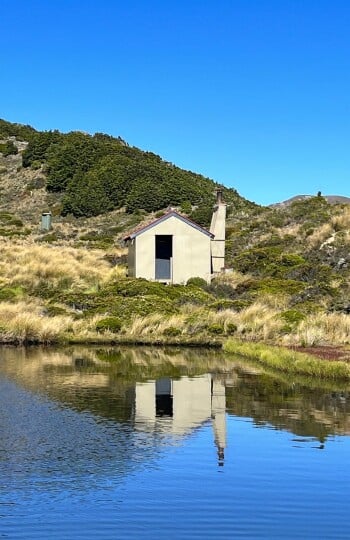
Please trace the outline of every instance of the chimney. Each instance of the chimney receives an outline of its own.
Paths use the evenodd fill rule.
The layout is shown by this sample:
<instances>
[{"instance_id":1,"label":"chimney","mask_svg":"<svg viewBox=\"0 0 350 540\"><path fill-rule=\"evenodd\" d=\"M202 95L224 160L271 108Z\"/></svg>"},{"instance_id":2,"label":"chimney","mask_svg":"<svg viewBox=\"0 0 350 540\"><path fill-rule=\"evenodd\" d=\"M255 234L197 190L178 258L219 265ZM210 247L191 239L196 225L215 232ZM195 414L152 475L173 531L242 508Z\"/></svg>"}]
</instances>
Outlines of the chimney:
<instances>
[{"instance_id":1,"label":"chimney","mask_svg":"<svg viewBox=\"0 0 350 540\"><path fill-rule=\"evenodd\" d=\"M225 268L225 233L226 211L226 203L223 202L223 188L219 186L216 190L216 202L214 208L211 222L210 231L214 236L211 242L211 248L212 270L213 274L219 273Z\"/></svg>"},{"instance_id":2,"label":"chimney","mask_svg":"<svg viewBox=\"0 0 350 540\"><path fill-rule=\"evenodd\" d=\"M217 188L216 191L216 203L217 205L224 204L223 201L223 189L221 188Z\"/></svg>"}]
</instances>

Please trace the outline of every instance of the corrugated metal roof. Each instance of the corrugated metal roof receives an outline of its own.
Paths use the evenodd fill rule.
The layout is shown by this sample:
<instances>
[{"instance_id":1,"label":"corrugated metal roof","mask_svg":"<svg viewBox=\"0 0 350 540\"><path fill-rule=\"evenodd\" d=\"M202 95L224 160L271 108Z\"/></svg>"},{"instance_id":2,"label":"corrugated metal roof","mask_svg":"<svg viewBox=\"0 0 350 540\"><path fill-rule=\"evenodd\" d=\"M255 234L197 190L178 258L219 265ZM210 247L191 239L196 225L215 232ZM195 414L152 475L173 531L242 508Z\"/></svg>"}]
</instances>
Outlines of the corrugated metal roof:
<instances>
[{"instance_id":1,"label":"corrugated metal roof","mask_svg":"<svg viewBox=\"0 0 350 540\"><path fill-rule=\"evenodd\" d=\"M214 235L209 231L203 227L199 225L187 217L180 214L174 210L171 210L159 218L148 223L137 229L136 229L125 237L124 236L124 241L133 239L144 232L165 221L171 217L175 217L175 218L179 219L188 225L192 227L206 235L214 239Z\"/></svg>"}]
</instances>

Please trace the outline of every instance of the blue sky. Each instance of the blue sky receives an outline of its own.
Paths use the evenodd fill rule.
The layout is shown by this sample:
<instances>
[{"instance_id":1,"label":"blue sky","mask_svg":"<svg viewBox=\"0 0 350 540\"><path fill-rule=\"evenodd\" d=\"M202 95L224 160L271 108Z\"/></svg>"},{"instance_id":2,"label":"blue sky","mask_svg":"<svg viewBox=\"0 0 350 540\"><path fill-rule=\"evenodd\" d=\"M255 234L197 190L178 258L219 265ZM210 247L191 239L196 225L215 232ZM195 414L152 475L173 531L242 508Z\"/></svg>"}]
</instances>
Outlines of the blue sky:
<instances>
[{"instance_id":1,"label":"blue sky","mask_svg":"<svg viewBox=\"0 0 350 540\"><path fill-rule=\"evenodd\" d=\"M350 2L345 0L119 0L1 0L0 27L0 116L10 121L30 124L39 129L79 130L119 135L131 144L156 153L179 166L201 173L236 189L247 198L263 204L279 201L299 193L350 194Z\"/></svg>"}]
</instances>

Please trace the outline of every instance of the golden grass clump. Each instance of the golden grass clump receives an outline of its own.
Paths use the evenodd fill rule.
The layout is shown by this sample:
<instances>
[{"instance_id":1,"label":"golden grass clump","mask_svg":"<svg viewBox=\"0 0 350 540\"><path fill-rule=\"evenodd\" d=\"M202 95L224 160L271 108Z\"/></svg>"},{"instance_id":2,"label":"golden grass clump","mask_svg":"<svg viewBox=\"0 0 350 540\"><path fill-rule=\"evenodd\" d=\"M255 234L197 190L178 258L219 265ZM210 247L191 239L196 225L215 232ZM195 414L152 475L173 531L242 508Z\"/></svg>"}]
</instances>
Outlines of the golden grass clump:
<instances>
[{"instance_id":1,"label":"golden grass clump","mask_svg":"<svg viewBox=\"0 0 350 540\"><path fill-rule=\"evenodd\" d=\"M151 336L149 335L160 336L170 328L176 328L180 329L184 327L185 321L185 316L178 314L170 316L166 316L156 313L145 317L135 317L129 327L125 329L127 334L134 337L141 336Z\"/></svg>"},{"instance_id":2,"label":"golden grass clump","mask_svg":"<svg viewBox=\"0 0 350 540\"><path fill-rule=\"evenodd\" d=\"M344 230L349 230L350 228L350 207L346 206L342 211L341 213L336 215L331 218L331 223L335 231Z\"/></svg>"},{"instance_id":3,"label":"golden grass clump","mask_svg":"<svg viewBox=\"0 0 350 540\"><path fill-rule=\"evenodd\" d=\"M112 270L109 263L103 259L102 251L79 248L36 245L19 245L2 243L0 247L0 280L3 285L19 285L34 288L45 282L54 287L68 288L72 286L83 288L107 281L122 271L116 267Z\"/></svg>"},{"instance_id":4,"label":"golden grass clump","mask_svg":"<svg viewBox=\"0 0 350 540\"><path fill-rule=\"evenodd\" d=\"M350 341L350 316L345 314L331 313L317 313L319 314L310 315L299 324L294 333L284 337L284 344L296 344L306 346L311 346L327 344L348 344Z\"/></svg>"},{"instance_id":5,"label":"golden grass clump","mask_svg":"<svg viewBox=\"0 0 350 540\"><path fill-rule=\"evenodd\" d=\"M39 304L34 302L30 303L19 302L15 304L6 302L0 302L0 340L4 343L12 342L23 343L29 342L44 343L50 343L58 341L63 338L64 333L68 331L73 320L68 316L57 316L52 318L44 316L42 308Z\"/></svg>"},{"instance_id":6,"label":"golden grass clump","mask_svg":"<svg viewBox=\"0 0 350 540\"><path fill-rule=\"evenodd\" d=\"M330 241L334 238L334 230L333 226L329 223L325 223L316 229L311 235L307 237L307 241L310 247L315 247Z\"/></svg>"},{"instance_id":7,"label":"golden grass clump","mask_svg":"<svg viewBox=\"0 0 350 540\"><path fill-rule=\"evenodd\" d=\"M218 275L215 279L215 281L221 283L230 285L234 288L250 280L252 278L247 274L243 274L235 270L231 270L233 271L223 273Z\"/></svg>"},{"instance_id":8,"label":"golden grass clump","mask_svg":"<svg viewBox=\"0 0 350 540\"><path fill-rule=\"evenodd\" d=\"M294 223L281 228L275 228L274 233L277 233L280 238L284 238L286 236L292 236L297 237L299 234L301 225L299 224L294 224Z\"/></svg>"}]
</instances>

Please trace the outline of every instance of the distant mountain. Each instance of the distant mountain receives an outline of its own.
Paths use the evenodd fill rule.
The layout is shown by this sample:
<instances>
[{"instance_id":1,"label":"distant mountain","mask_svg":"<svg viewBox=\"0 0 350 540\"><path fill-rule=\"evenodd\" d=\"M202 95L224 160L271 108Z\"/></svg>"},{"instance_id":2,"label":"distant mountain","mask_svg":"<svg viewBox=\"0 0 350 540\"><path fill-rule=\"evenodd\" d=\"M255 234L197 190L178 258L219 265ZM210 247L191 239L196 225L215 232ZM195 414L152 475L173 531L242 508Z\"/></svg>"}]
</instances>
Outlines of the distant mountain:
<instances>
[{"instance_id":1,"label":"distant mountain","mask_svg":"<svg viewBox=\"0 0 350 540\"><path fill-rule=\"evenodd\" d=\"M315 195L297 195L284 201L268 205L273 208L290 206L293 203L297 201L302 201L313 198ZM330 204L350 204L350 197L343 196L339 195L324 195L320 195Z\"/></svg>"}]
</instances>

